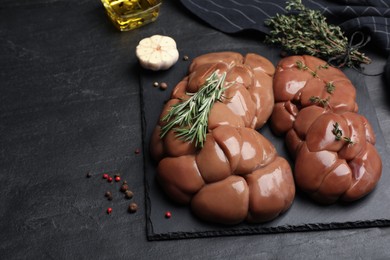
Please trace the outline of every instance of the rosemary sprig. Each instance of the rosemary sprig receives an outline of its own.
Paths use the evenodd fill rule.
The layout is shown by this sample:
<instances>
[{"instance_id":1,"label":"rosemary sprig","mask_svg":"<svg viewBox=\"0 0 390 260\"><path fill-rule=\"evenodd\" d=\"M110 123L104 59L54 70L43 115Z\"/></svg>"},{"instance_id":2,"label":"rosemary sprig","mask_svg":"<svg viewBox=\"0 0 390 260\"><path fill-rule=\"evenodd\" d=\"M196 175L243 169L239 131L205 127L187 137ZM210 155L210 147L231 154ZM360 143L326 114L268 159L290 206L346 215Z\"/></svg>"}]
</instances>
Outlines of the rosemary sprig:
<instances>
[{"instance_id":1,"label":"rosemary sprig","mask_svg":"<svg viewBox=\"0 0 390 260\"><path fill-rule=\"evenodd\" d=\"M333 128L332 132L335 136L335 139L336 141L343 140L349 144L354 144L354 143L350 137L347 137L343 136L342 130L339 127L339 123L337 122L333 124Z\"/></svg>"},{"instance_id":2,"label":"rosemary sprig","mask_svg":"<svg viewBox=\"0 0 390 260\"><path fill-rule=\"evenodd\" d=\"M160 138L162 138L173 128L177 137L187 142L195 142L195 147L202 147L205 140L208 128L208 120L209 114L214 103L221 100L222 95L228 87L223 86L225 83L226 73L223 73L219 78L218 71L214 71L205 81L205 82L196 93L186 93L190 98L172 106L169 111L162 119L162 121L169 122L161 128Z\"/></svg>"},{"instance_id":3,"label":"rosemary sprig","mask_svg":"<svg viewBox=\"0 0 390 260\"><path fill-rule=\"evenodd\" d=\"M357 50L360 46L351 46L348 41L348 38L344 35L339 26L332 25L327 23L326 18L319 10L312 10L307 8L303 5L301 0L288 0L285 7L286 11L293 11L288 14L279 14L269 19L264 23L271 28L270 34L265 39L266 43L280 46L285 51L295 54L306 54L315 56L329 61L334 60L338 66L355 66L363 63L368 64L372 61L362 53Z\"/></svg>"}]
</instances>

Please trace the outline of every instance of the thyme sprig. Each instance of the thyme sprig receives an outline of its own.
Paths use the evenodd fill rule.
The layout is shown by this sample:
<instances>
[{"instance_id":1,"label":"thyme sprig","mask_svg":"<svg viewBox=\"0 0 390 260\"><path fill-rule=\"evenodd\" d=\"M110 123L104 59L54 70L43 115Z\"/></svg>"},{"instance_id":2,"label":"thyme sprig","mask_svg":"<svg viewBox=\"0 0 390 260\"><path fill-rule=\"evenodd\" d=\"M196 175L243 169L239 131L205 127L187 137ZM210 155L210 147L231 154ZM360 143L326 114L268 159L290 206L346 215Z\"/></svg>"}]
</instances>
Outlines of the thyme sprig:
<instances>
[{"instance_id":1,"label":"thyme sprig","mask_svg":"<svg viewBox=\"0 0 390 260\"><path fill-rule=\"evenodd\" d=\"M329 104L330 97L329 96L325 99L321 99L320 97L316 96L311 96L309 99L310 102L316 104L318 104L323 107L326 108Z\"/></svg>"},{"instance_id":2,"label":"thyme sprig","mask_svg":"<svg viewBox=\"0 0 390 260\"><path fill-rule=\"evenodd\" d=\"M318 77L317 72L317 70L314 71L308 67L309 66L304 65L302 61L298 60L297 62L296 60L296 63L298 70L309 71L311 75L315 78ZM324 68L326 67L319 66L318 69Z\"/></svg>"},{"instance_id":3,"label":"thyme sprig","mask_svg":"<svg viewBox=\"0 0 390 260\"><path fill-rule=\"evenodd\" d=\"M326 89L329 94L333 94L333 91L334 93L336 86L332 83L334 82L327 82L326 85Z\"/></svg>"},{"instance_id":4,"label":"thyme sprig","mask_svg":"<svg viewBox=\"0 0 390 260\"><path fill-rule=\"evenodd\" d=\"M208 128L208 120L209 114L213 105L216 101L221 101L222 95L229 86L224 86L225 84L226 73L224 73L220 76L218 76L218 70L212 73L205 81L205 82L196 93L186 93L190 98L172 106L169 111L161 120L168 123L161 128L160 138L162 138L173 128L177 137L187 142L195 142L196 147L202 147L205 141Z\"/></svg>"},{"instance_id":5,"label":"thyme sprig","mask_svg":"<svg viewBox=\"0 0 390 260\"><path fill-rule=\"evenodd\" d=\"M305 71L309 71L313 77L318 78L318 72L316 71L323 69L328 69L330 64L326 63L322 65L318 65L315 71L314 71L304 64L301 60L297 60L296 63L298 70ZM336 86L332 83L334 82L327 82L325 85L326 90L329 94L333 94L333 91L334 93ZM311 97L310 101L313 103L319 103L317 102L321 100L317 97Z\"/></svg>"},{"instance_id":6,"label":"thyme sprig","mask_svg":"<svg viewBox=\"0 0 390 260\"><path fill-rule=\"evenodd\" d=\"M358 48L364 46L367 42L354 46L348 42L348 38L344 35L339 26L328 24L324 15L318 10L312 10L307 8L303 5L301 0L287 0L285 9L292 12L285 14L279 14L269 19L264 23L271 28L270 34L265 39L266 43L280 46L285 51L295 54L305 54L312 55L330 61L337 63L338 67L346 66L350 67L359 65L363 63L368 65L372 61L362 53L358 51Z\"/></svg>"},{"instance_id":7,"label":"thyme sprig","mask_svg":"<svg viewBox=\"0 0 390 260\"><path fill-rule=\"evenodd\" d=\"M350 137L347 137L343 136L343 132L342 131L339 127L339 123L337 122L336 121L333 125L333 129L332 132L335 136L335 140L338 141L343 140L349 144L354 144L354 143Z\"/></svg>"}]
</instances>

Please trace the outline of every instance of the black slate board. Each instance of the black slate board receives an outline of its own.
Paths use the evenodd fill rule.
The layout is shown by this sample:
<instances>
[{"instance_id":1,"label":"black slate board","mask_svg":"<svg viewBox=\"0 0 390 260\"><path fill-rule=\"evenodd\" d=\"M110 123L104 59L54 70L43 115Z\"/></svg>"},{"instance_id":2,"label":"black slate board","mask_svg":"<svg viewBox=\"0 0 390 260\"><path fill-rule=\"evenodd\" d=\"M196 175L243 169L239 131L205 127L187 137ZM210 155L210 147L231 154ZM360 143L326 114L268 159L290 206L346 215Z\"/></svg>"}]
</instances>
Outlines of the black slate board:
<instances>
[{"instance_id":1,"label":"black slate board","mask_svg":"<svg viewBox=\"0 0 390 260\"><path fill-rule=\"evenodd\" d=\"M252 225L244 223L233 226L225 226L206 223L197 219L190 211L189 207L179 206L171 202L164 194L155 181L156 165L149 156L149 143L152 132L157 122L165 101L168 100L172 89L186 74L192 58L202 54L214 51L236 51L244 54L248 52L255 52L269 59L276 65L280 58L279 54L276 50L263 46L249 49L221 49L197 51L192 50L188 51L179 50L181 57L186 54L191 58L187 61L181 60L173 67L167 71L154 72L141 69L140 80L142 107L144 158L147 236L148 240L159 240L223 236L274 233L369 227L390 226L390 169L390 163L385 141L378 123L375 110L368 96L363 75L353 70L344 70L346 74L354 84L357 90L357 101L360 113L366 116L372 125L377 137L377 142L376 146L382 158L383 164L382 178L374 191L363 199L351 204L338 203L326 206L316 204L298 190L292 206L285 214L268 223ZM267 125L258 131L273 143L281 156L291 161L284 145L283 138L274 136ZM156 82L166 82L169 86L167 90L162 91L152 85ZM166 211L170 211L173 216L168 219L164 217Z\"/></svg>"}]
</instances>

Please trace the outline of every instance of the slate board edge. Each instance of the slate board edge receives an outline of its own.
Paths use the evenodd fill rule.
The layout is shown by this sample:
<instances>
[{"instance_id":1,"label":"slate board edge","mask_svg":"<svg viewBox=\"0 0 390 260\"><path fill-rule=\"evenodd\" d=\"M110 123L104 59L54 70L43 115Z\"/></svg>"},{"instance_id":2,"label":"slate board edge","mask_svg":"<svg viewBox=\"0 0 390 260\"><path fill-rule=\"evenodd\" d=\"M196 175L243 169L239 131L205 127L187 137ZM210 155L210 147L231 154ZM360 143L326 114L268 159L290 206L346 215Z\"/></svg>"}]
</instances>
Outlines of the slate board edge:
<instances>
[{"instance_id":1,"label":"slate board edge","mask_svg":"<svg viewBox=\"0 0 390 260\"><path fill-rule=\"evenodd\" d=\"M364 221L344 222L322 223L310 223L302 225L290 225L274 227L261 227L245 228L221 230L217 231L213 230L196 232L179 232L163 233L159 234L153 233L153 228L148 230L147 238L149 241L172 240L182 239L205 238L212 237L229 236L252 235L271 234L282 233L301 232L322 231L346 229L371 228L378 227L385 227L390 226L390 220L386 219L378 219L376 220Z\"/></svg>"}]
</instances>

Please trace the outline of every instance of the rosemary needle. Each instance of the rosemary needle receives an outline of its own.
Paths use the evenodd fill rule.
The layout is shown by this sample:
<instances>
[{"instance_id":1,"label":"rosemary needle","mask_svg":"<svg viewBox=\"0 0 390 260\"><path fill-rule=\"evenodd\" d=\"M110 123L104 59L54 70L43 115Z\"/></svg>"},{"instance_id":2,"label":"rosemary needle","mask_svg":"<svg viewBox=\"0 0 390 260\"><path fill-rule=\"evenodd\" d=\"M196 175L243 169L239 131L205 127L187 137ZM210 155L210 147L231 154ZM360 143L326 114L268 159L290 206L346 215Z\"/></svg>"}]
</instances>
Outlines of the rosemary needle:
<instances>
[{"instance_id":1,"label":"rosemary needle","mask_svg":"<svg viewBox=\"0 0 390 260\"><path fill-rule=\"evenodd\" d=\"M168 123L161 128L160 138L163 138L172 128L175 132L177 137L187 142L195 142L195 147L203 147L203 143L205 142L208 128L208 120L209 114L213 105L216 101L221 101L222 94L228 87L224 87L226 75L225 71L219 78L218 74L218 70L216 70L206 79L204 84L200 87L198 91L194 93L186 93L190 98L172 106L169 111L161 120Z\"/></svg>"}]
</instances>

